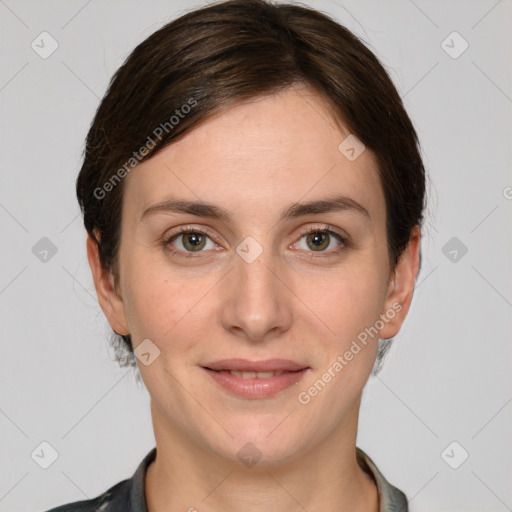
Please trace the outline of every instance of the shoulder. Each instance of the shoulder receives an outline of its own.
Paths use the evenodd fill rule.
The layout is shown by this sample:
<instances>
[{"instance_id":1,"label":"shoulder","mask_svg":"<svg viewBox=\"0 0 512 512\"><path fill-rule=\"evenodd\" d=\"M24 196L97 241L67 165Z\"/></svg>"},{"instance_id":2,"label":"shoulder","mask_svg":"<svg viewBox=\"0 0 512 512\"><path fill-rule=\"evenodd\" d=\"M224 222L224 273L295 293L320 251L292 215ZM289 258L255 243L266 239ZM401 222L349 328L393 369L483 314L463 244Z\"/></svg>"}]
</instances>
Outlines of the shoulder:
<instances>
[{"instance_id":1,"label":"shoulder","mask_svg":"<svg viewBox=\"0 0 512 512\"><path fill-rule=\"evenodd\" d=\"M391 484L388 481L381 472L373 460L362 450L356 446L356 453L357 461L363 470L364 470L374 479L379 493L380 505L379 512L408 512L408 501L406 496L402 491Z\"/></svg>"},{"instance_id":2,"label":"shoulder","mask_svg":"<svg viewBox=\"0 0 512 512\"><path fill-rule=\"evenodd\" d=\"M98 496L88 500L77 501L59 506L45 512L147 512L144 489L145 476L148 466L153 462L156 456L156 446L148 453L140 463L132 477L119 482Z\"/></svg>"},{"instance_id":3,"label":"shoulder","mask_svg":"<svg viewBox=\"0 0 512 512\"><path fill-rule=\"evenodd\" d=\"M129 506L130 498L130 479L126 479L116 484L100 495L94 498L87 500L78 501L62 505L47 511L48 512L109 512L126 511L130 510Z\"/></svg>"}]
</instances>

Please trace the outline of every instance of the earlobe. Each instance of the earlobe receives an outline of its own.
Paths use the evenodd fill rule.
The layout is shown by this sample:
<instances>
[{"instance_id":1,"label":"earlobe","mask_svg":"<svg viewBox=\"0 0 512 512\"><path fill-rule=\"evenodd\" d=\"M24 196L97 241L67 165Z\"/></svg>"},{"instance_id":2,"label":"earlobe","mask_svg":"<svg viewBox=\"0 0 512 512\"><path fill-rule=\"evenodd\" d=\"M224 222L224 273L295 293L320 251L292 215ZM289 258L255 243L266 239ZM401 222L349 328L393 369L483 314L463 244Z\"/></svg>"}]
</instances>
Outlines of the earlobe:
<instances>
[{"instance_id":1,"label":"earlobe","mask_svg":"<svg viewBox=\"0 0 512 512\"><path fill-rule=\"evenodd\" d=\"M99 303L110 325L115 332L121 335L129 334L122 297L118 293L115 288L114 276L110 270L103 268L100 258L98 242L88 234L86 245L87 245L87 255ZM98 235L95 233L98 239Z\"/></svg>"},{"instance_id":2,"label":"earlobe","mask_svg":"<svg viewBox=\"0 0 512 512\"><path fill-rule=\"evenodd\" d=\"M418 273L420 264L420 231L419 226L415 226L411 231L410 239L399 260L394 271L388 287L388 293L381 316L385 316L385 324L383 328L380 332L380 338L387 339L394 337L399 331L404 320L409 310Z\"/></svg>"}]
</instances>

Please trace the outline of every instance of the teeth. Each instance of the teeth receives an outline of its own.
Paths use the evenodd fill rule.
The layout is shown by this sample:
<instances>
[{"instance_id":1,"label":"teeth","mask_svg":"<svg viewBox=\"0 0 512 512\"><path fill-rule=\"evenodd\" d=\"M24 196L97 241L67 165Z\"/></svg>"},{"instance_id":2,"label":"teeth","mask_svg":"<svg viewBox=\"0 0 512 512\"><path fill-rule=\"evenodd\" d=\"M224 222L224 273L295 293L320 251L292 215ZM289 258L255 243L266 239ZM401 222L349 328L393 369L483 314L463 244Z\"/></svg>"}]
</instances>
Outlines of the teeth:
<instances>
[{"instance_id":1,"label":"teeth","mask_svg":"<svg viewBox=\"0 0 512 512\"><path fill-rule=\"evenodd\" d=\"M264 372L251 372L229 371L230 374L244 379L251 379L255 378L264 379L268 379L273 377L277 375L280 375L284 372L280 371L274 371Z\"/></svg>"}]
</instances>

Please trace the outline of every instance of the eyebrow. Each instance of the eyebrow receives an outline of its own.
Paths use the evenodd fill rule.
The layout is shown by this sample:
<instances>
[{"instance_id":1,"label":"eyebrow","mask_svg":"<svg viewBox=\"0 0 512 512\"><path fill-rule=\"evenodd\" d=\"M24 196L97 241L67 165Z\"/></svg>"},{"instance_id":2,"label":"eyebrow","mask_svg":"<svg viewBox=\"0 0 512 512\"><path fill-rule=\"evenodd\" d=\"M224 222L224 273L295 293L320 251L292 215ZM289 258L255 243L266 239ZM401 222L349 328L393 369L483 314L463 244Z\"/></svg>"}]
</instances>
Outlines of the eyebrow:
<instances>
[{"instance_id":1,"label":"eyebrow","mask_svg":"<svg viewBox=\"0 0 512 512\"><path fill-rule=\"evenodd\" d=\"M184 213L207 218L215 219L227 222L231 217L229 211L211 203L200 201L194 201L170 199L165 201L152 205L145 209L141 216L141 221L150 216L159 213ZM352 211L362 214L370 219L371 217L368 210L356 201L348 197L342 196L338 196L330 199L318 200L302 203L293 203L281 212L280 220L299 217L314 214L326 213L338 211Z\"/></svg>"}]
</instances>

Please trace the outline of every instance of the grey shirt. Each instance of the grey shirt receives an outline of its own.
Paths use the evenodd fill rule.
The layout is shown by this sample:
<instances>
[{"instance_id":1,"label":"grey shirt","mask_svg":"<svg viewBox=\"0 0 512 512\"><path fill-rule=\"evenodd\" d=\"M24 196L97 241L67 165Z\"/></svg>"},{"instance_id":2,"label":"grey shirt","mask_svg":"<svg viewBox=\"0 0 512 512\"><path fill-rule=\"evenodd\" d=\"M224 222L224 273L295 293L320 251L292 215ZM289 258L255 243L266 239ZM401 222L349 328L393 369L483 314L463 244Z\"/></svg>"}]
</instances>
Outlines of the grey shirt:
<instances>
[{"instance_id":1,"label":"grey shirt","mask_svg":"<svg viewBox=\"0 0 512 512\"><path fill-rule=\"evenodd\" d=\"M97 497L89 500L79 501L59 506L46 512L147 512L144 488L146 471L148 467L156 457L156 446L146 455L131 478L121 481ZM390 484L384 477L373 462L361 449L357 448L357 459L359 464L376 482L380 500L379 512L408 512L408 506L406 497L404 493Z\"/></svg>"}]
</instances>

